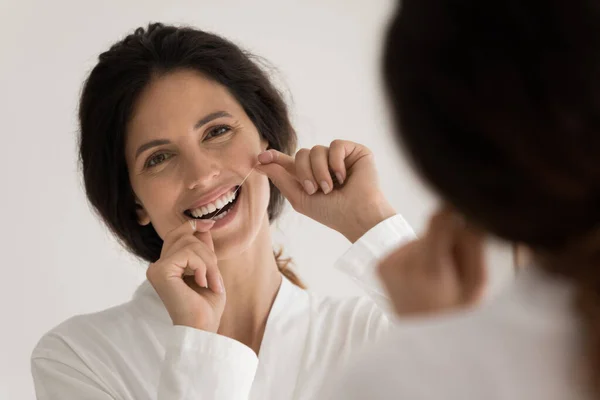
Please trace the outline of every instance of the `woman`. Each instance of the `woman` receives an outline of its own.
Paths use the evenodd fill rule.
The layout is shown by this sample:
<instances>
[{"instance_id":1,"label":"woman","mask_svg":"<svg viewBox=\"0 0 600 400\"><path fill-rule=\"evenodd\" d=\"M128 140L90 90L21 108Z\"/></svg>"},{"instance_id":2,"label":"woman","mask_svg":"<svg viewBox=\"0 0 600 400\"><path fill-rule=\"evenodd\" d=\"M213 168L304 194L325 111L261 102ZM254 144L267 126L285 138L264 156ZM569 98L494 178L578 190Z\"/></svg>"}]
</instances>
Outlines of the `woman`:
<instances>
[{"instance_id":1,"label":"woman","mask_svg":"<svg viewBox=\"0 0 600 400\"><path fill-rule=\"evenodd\" d=\"M390 248L413 237L410 227L392 210L378 187L372 154L363 146L342 141L297 152L295 158L290 157L296 142L283 99L251 58L227 40L198 30L153 24L126 37L100 56L83 89L79 110L81 159L87 197L102 219L131 252L149 262L147 279L130 302L101 312L72 318L45 335L32 354L32 368L38 399L305 399L314 397L329 371L344 363L352 352L386 332L389 323L376 303L383 299L373 277L374 262ZM319 297L301 289L298 279L273 253L269 225L281 212L283 197L267 176L282 190L296 210L340 232L355 244L337 264L369 292L371 298L334 300Z\"/></svg>"},{"instance_id":2,"label":"woman","mask_svg":"<svg viewBox=\"0 0 600 400\"><path fill-rule=\"evenodd\" d=\"M465 315L418 321L399 329L346 375L335 398L346 399L571 399L600 399L600 8L595 1L507 1L491 3L471 0L430 2L409 0L404 2L388 33L385 52L385 78L399 134L417 169L449 206L433 217L420 252L411 245L401 248L382 263L380 270L397 308L402 310L403 282L422 266L424 283L427 275L459 283L461 274L479 257L483 232L490 232L506 240L526 245L532 264L521 272L517 284L495 301ZM460 284L439 299L460 297Z\"/></svg>"}]
</instances>

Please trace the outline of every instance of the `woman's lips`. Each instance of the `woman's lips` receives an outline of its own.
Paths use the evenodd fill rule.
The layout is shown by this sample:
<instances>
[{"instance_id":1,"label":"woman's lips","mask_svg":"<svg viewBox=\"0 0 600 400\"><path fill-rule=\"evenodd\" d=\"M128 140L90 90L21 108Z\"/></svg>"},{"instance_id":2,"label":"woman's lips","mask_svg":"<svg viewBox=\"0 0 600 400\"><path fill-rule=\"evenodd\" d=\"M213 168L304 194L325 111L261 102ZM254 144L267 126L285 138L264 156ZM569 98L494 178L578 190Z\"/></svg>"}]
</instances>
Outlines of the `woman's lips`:
<instances>
[{"instance_id":1,"label":"woman's lips","mask_svg":"<svg viewBox=\"0 0 600 400\"><path fill-rule=\"evenodd\" d=\"M234 187L232 190L224 194L212 202L194 209L189 209L184 212L185 215L190 218L201 219L210 219L232 208L234 204L235 204L240 193L240 187Z\"/></svg>"}]
</instances>

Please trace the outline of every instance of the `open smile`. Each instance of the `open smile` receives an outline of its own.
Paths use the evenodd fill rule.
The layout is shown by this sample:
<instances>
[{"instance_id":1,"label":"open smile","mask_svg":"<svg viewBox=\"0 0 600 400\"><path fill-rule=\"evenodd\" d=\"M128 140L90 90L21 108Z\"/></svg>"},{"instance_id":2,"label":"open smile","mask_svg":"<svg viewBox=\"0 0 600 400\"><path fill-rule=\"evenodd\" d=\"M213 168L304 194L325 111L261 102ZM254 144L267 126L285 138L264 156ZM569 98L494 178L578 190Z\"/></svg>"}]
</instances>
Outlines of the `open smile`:
<instances>
[{"instance_id":1,"label":"open smile","mask_svg":"<svg viewBox=\"0 0 600 400\"><path fill-rule=\"evenodd\" d=\"M241 192L241 186L236 186L231 190L212 202L205 204L200 207L193 209L189 209L183 212L188 218L209 220L216 216L216 220L223 218L235 205Z\"/></svg>"}]
</instances>

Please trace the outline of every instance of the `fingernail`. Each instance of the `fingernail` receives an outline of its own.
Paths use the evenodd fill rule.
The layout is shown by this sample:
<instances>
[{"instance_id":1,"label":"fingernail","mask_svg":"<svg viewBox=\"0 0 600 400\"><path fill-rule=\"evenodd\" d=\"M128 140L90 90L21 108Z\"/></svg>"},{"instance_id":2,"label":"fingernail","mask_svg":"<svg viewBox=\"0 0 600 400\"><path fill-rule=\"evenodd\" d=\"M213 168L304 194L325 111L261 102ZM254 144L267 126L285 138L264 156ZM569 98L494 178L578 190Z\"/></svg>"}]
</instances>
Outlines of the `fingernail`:
<instances>
[{"instance_id":1,"label":"fingernail","mask_svg":"<svg viewBox=\"0 0 600 400\"><path fill-rule=\"evenodd\" d=\"M219 277L220 285L219 283L218 292L220 293L224 293L225 291L224 283L222 277Z\"/></svg>"},{"instance_id":2,"label":"fingernail","mask_svg":"<svg viewBox=\"0 0 600 400\"><path fill-rule=\"evenodd\" d=\"M191 226L193 231L196 231L196 220L194 219L190 219L189 222Z\"/></svg>"},{"instance_id":3,"label":"fingernail","mask_svg":"<svg viewBox=\"0 0 600 400\"><path fill-rule=\"evenodd\" d=\"M335 175L339 183L339 184L343 184L344 179L343 178L342 174L338 172Z\"/></svg>"},{"instance_id":4,"label":"fingernail","mask_svg":"<svg viewBox=\"0 0 600 400\"><path fill-rule=\"evenodd\" d=\"M258 155L258 161L263 164L268 163L269 163L272 161L273 157L272 153L269 151L264 151Z\"/></svg>"},{"instance_id":5,"label":"fingernail","mask_svg":"<svg viewBox=\"0 0 600 400\"><path fill-rule=\"evenodd\" d=\"M327 194L331 191L330 187L326 181L321 181L320 185L322 190L325 194Z\"/></svg>"},{"instance_id":6,"label":"fingernail","mask_svg":"<svg viewBox=\"0 0 600 400\"><path fill-rule=\"evenodd\" d=\"M307 193L310 195L314 194L316 191L316 189L313 183L309 180L305 180L303 184L304 187Z\"/></svg>"}]
</instances>

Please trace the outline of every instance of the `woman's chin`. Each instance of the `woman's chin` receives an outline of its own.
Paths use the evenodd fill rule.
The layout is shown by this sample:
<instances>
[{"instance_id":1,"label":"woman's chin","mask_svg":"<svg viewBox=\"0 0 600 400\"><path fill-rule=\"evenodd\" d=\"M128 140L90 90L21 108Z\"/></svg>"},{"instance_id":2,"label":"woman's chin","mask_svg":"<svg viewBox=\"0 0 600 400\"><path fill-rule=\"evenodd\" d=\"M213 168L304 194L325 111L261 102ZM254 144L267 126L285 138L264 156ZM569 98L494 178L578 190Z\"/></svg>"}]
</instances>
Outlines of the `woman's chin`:
<instances>
[{"instance_id":1,"label":"woman's chin","mask_svg":"<svg viewBox=\"0 0 600 400\"><path fill-rule=\"evenodd\" d=\"M262 235L261 232L270 232L270 228L267 211L269 198L268 193L264 198L260 198L251 194L258 194L253 191L254 185L246 185L241 188L236 202L232 208L227 212L225 216L217 220L211 230L216 253L219 260L235 258L248 251ZM258 205L256 201L250 201L251 198L258 201ZM271 246L269 237L269 246ZM256 207L260 204L260 208Z\"/></svg>"},{"instance_id":2,"label":"woman's chin","mask_svg":"<svg viewBox=\"0 0 600 400\"><path fill-rule=\"evenodd\" d=\"M235 224L231 224L230 227L234 227L234 229L227 228L214 232L213 237L215 252L219 260L231 259L239 256L245 253L256 244L257 240L260 240L262 231L270 232L268 218L265 213L264 218L258 218L261 222L260 225L250 225L252 218L240 218ZM268 238L270 247L270 236ZM262 226L266 223L266 228ZM249 217L249 215L244 216Z\"/></svg>"},{"instance_id":3,"label":"woman's chin","mask_svg":"<svg viewBox=\"0 0 600 400\"><path fill-rule=\"evenodd\" d=\"M219 238L214 238L214 246L217 259L221 261L238 257L249 249L253 243L249 235L240 235L241 232L237 231L232 235Z\"/></svg>"}]
</instances>

